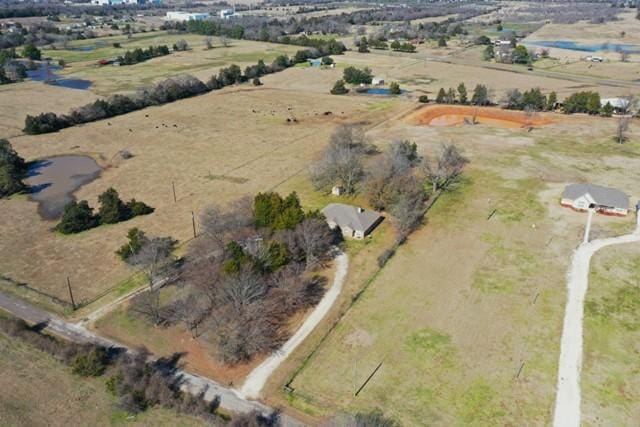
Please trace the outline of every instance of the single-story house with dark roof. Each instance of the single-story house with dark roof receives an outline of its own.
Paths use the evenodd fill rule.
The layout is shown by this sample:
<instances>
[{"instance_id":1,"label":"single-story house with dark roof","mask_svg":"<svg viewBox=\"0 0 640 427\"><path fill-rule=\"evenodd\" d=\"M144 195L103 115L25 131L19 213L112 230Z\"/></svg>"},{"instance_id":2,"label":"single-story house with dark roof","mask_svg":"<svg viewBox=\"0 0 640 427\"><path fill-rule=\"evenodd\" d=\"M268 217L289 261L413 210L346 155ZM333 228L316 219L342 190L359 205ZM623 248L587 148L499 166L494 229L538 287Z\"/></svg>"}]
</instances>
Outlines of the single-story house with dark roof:
<instances>
[{"instance_id":1,"label":"single-story house with dark roof","mask_svg":"<svg viewBox=\"0 0 640 427\"><path fill-rule=\"evenodd\" d=\"M366 211L362 208L344 204L336 203L332 203L323 208L322 212L326 218L328 224L331 229L339 228L343 235L347 237L352 237L358 239L362 239L373 231L383 219L383 216L376 212L372 211Z\"/></svg>"},{"instance_id":2,"label":"single-story house with dark roof","mask_svg":"<svg viewBox=\"0 0 640 427\"><path fill-rule=\"evenodd\" d=\"M610 215L627 216L629 207L629 197L623 192L616 189L590 184L569 184L565 189L562 195L561 204L579 211L585 211L589 209L594 209L598 212Z\"/></svg>"}]
</instances>

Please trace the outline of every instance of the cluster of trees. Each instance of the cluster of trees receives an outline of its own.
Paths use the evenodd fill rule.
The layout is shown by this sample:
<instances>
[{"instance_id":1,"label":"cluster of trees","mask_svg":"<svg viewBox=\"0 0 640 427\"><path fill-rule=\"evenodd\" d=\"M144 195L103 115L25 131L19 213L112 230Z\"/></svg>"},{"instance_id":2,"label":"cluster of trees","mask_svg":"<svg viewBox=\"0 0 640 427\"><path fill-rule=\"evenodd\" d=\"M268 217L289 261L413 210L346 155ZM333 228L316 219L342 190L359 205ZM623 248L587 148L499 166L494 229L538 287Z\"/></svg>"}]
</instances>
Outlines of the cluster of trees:
<instances>
[{"instance_id":1,"label":"cluster of trees","mask_svg":"<svg viewBox=\"0 0 640 427\"><path fill-rule=\"evenodd\" d=\"M142 202L133 199L126 203L121 200L116 190L110 187L98 197L100 206L96 215L85 199L79 202L73 201L66 205L64 211L61 221L54 229L64 234L69 234L78 233L98 226L102 224L112 224L128 220L136 216L145 215L152 213L154 209Z\"/></svg>"},{"instance_id":2,"label":"cluster of trees","mask_svg":"<svg viewBox=\"0 0 640 427\"><path fill-rule=\"evenodd\" d=\"M150 363L148 351L131 354L119 349L109 349L93 344L79 344L61 340L32 328L23 321L13 318L1 317L0 322L0 331L23 341L39 350L49 354L61 362L71 367L73 373L82 377L106 377L105 386L107 391L117 398L117 407L132 414L136 414L156 405L175 410L181 413L199 416L210 422L221 421L216 415L218 400L206 401L203 394L194 395L180 391L180 378L174 374L180 357L162 358Z\"/></svg>"},{"instance_id":3,"label":"cluster of trees","mask_svg":"<svg viewBox=\"0 0 640 427\"><path fill-rule=\"evenodd\" d=\"M178 298L164 305L160 304L159 288L151 286L148 291L135 298L129 309L160 325L180 324L196 338L216 343L216 356L225 363L234 364L247 361L259 354L274 350L287 338L287 322L293 314L316 303L322 296L325 279L309 273L330 258L330 249L336 238L319 211L303 211L297 194L292 193L285 197L273 192L257 194L254 199L240 199L226 209L211 205L202 214L200 220L202 232L192 244L181 268L180 292ZM144 270L151 281L172 275L171 268L176 267L167 238L155 238L156 244L137 229L129 231L129 243L118 252L127 262Z\"/></svg>"},{"instance_id":4,"label":"cluster of trees","mask_svg":"<svg viewBox=\"0 0 640 427\"><path fill-rule=\"evenodd\" d=\"M360 191L365 194L371 206L377 210L386 210L392 214L397 226L398 236L394 247L384 253L379 261L382 266L395 250L420 223L427 208L439 195L457 181L467 160L454 145L443 145L441 151L433 157L418 157L416 144L408 141L394 141L382 153L378 153L372 145L367 142L362 128L351 125L344 125L337 128L331 137L329 145L321 157L310 169L311 180L317 190L328 191L338 183L348 195ZM424 190L427 183L431 190Z\"/></svg>"},{"instance_id":5,"label":"cluster of trees","mask_svg":"<svg viewBox=\"0 0 640 427\"><path fill-rule=\"evenodd\" d=\"M22 61L16 60L20 57L14 47L4 49L0 49L0 85L13 83L21 81L27 77L27 68L23 62L33 65L32 60L40 60L40 51L34 46L30 44L23 48L21 57L26 58L26 61Z\"/></svg>"},{"instance_id":6,"label":"cluster of trees","mask_svg":"<svg viewBox=\"0 0 640 427\"><path fill-rule=\"evenodd\" d=\"M468 104L482 106L491 105L491 100L489 90L486 85L477 84L474 89L471 99L468 98L468 92L464 83L460 83L457 88L458 89L450 88L446 92L444 88L439 89L435 102L441 104L454 104L458 103L463 105Z\"/></svg>"},{"instance_id":7,"label":"cluster of trees","mask_svg":"<svg viewBox=\"0 0 640 427\"><path fill-rule=\"evenodd\" d=\"M600 114L602 111L599 93L591 91L576 92L563 100L563 111L568 114L577 113Z\"/></svg>"},{"instance_id":8,"label":"cluster of trees","mask_svg":"<svg viewBox=\"0 0 640 427\"><path fill-rule=\"evenodd\" d=\"M410 52L415 52L416 48L412 43L408 42L401 42L397 40L394 40L394 41L390 43L390 48L395 51Z\"/></svg>"},{"instance_id":9,"label":"cluster of trees","mask_svg":"<svg viewBox=\"0 0 640 427\"><path fill-rule=\"evenodd\" d=\"M371 84L373 76L371 69L366 67L363 69L359 69L355 67L351 66L344 69L343 74L343 80L347 83L356 85L363 84Z\"/></svg>"},{"instance_id":10,"label":"cluster of trees","mask_svg":"<svg viewBox=\"0 0 640 427\"><path fill-rule=\"evenodd\" d=\"M588 21L592 23L601 23L619 20L617 16L623 10L614 3L604 2L599 2L581 3L581 7L576 7L576 3L562 3L558 2L550 3L543 2L529 3L516 11L506 11L507 13L503 15L503 20L510 22L537 22L550 21L557 24L570 24L582 21Z\"/></svg>"},{"instance_id":11,"label":"cluster of trees","mask_svg":"<svg viewBox=\"0 0 640 427\"><path fill-rule=\"evenodd\" d=\"M146 49L137 48L132 51L127 50L124 55L118 56L117 61L122 65L130 65L142 62L157 57L168 55L170 52L169 48L165 45L161 45L159 46L151 46Z\"/></svg>"},{"instance_id":12,"label":"cluster of trees","mask_svg":"<svg viewBox=\"0 0 640 427\"><path fill-rule=\"evenodd\" d=\"M23 191L26 187L22 180L27 172L27 167L23 158L18 155L7 139L0 139L0 198L2 198L18 192Z\"/></svg>"},{"instance_id":13,"label":"cluster of trees","mask_svg":"<svg viewBox=\"0 0 640 427\"><path fill-rule=\"evenodd\" d=\"M245 82L251 78L259 77L265 74L280 71L315 55L313 50L298 51L294 58L290 59L287 55L279 55L269 67L261 59L257 65L246 67L244 75L238 65L233 65L221 70L217 76L213 76L206 84L198 79L190 75L184 75L166 79L149 88L140 90L135 95L114 95L104 100L98 100L77 109L66 115L58 115L52 112L44 113L35 116L27 115L25 122L24 132L28 134L40 134L54 132L64 128L107 118L131 112L155 105L159 105L217 90L229 85Z\"/></svg>"},{"instance_id":14,"label":"cluster of trees","mask_svg":"<svg viewBox=\"0 0 640 427\"><path fill-rule=\"evenodd\" d=\"M519 89L514 89L507 91L504 102L506 108L516 110L543 111L552 111L557 103L557 95L555 92L551 92L548 97L542 93L539 88L533 88L522 93Z\"/></svg>"}]
</instances>

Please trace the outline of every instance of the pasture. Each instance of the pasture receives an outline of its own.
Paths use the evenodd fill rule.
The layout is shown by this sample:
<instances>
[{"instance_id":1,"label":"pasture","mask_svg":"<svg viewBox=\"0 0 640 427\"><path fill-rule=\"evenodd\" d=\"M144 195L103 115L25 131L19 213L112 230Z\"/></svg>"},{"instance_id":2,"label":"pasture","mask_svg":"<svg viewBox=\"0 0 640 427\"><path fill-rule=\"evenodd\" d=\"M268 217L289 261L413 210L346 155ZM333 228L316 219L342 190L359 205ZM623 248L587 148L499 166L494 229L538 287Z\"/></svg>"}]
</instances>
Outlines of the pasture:
<instances>
[{"instance_id":1,"label":"pasture","mask_svg":"<svg viewBox=\"0 0 640 427\"><path fill-rule=\"evenodd\" d=\"M640 324L637 315L640 304L638 281L640 274L640 249L637 244L628 244L597 253L592 259L589 289L586 297L585 314L585 336L584 359L582 373L583 403L583 413L585 425L591 426L600 425L602 420L606 420L608 425L623 425L640 416L640 378L637 362Z\"/></svg>"},{"instance_id":2,"label":"pasture","mask_svg":"<svg viewBox=\"0 0 640 427\"><path fill-rule=\"evenodd\" d=\"M388 135L417 142L420 154L432 155L441 142L451 142L462 148L471 161L457 189L441 197L429 212L423 227L415 233L384 268L359 281L367 288L320 345L318 338L304 350L312 357L281 376L280 381L292 380L293 394L281 394L281 399L304 413L320 417L339 411L354 411L377 407L408 425L429 423L435 425L473 425L550 424L554 399L558 354L565 298L565 275L572 250L581 241L586 215L559 207L558 199L566 183L578 181L597 182L623 189L635 199L640 195L634 183L639 178L640 152L637 128L633 142L621 147L612 141L613 120L572 117L532 130L465 125L434 128L401 120L392 121L369 132L374 140L385 140ZM598 216L595 220L593 237L622 234L633 228L634 217L613 218Z\"/></svg>"},{"instance_id":3,"label":"pasture","mask_svg":"<svg viewBox=\"0 0 640 427\"><path fill-rule=\"evenodd\" d=\"M197 221L200 212L211 203L224 204L247 195L278 188L289 180L306 174L310 162L325 145L336 123L364 121L373 125L406 105L402 100L383 109L372 108L378 101L371 98L334 96L326 94L301 93L270 88L266 85L260 88L245 86L232 87L197 97L45 135L15 137L10 142L28 160L63 154L84 154L93 157L103 169L100 178L81 188L75 194L78 199L87 199L92 206L97 206L97 196L109 187L114 187L124 199L136 198L156 208L154 214L64 237L50 230L56 222L42 221L37 212L37 204L22 196L0 201L2 243L0 247L0 270L6 278L18 283L23 283L62 299L68 299L66 276L70 277L78 301L91 300L122 283L133 273L113 252L125 242L128 228L139 227L150 235L174 237L183 243L193 237L192 211ZM122 150L128 150L134 157L125 160L117 154ZM172 182L176 189L177 203L173 201ZM305 194L300 192L304 203Z\"/></svg>"}]
</instances>

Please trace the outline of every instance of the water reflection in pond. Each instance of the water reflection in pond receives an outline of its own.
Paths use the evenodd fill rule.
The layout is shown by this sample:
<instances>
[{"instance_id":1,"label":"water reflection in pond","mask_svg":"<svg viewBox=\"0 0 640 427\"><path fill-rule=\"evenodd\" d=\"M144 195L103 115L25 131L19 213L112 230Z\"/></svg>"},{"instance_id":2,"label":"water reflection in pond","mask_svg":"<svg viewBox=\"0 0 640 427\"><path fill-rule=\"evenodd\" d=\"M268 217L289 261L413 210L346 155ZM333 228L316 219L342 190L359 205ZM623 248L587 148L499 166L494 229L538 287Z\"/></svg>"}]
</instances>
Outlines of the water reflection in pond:
<instances>
[{"instance_id":1,"label":"water reflection in pond","mask_svg":"<svg viewBox=\"0 0 640 427\"><path fill-rule=\"evenodd\" d=\"M27 75L30 80L47 82L59 86L74 89L86 90L91 86L92 82L88 80L80 79L71 79L60 77L57 73L61 68L60 66L42 63L35 70L27 70Z\"/></svg>"},{"instance_id":2,"label":"water reflection in pond","mask_svg":"<svg viewBox=\"0 0 640 427\"><path fill-rule=\"evenodd\" d=\"M41 216L46 219L56 219L62 215L65 205L74 200L73 193L81 187L97 178L100 174L101 168L92 157L77 155L65 155L41 159L30 164L28 171L28 176L25 182L31 189L30 198L39 204L38 209Z\"/></svg>"}]
</instances>

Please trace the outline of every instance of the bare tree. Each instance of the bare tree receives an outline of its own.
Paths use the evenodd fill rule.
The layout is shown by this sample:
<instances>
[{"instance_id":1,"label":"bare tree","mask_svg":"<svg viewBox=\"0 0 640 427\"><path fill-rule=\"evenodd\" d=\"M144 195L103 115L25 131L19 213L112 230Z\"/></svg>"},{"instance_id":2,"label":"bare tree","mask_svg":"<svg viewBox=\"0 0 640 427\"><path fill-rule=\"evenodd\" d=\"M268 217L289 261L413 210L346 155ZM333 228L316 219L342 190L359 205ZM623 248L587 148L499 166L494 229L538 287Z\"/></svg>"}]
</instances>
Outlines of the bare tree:
<instances>
[{"instance_id":1,"label":"bare tree","mask_svg":"<svg viewBox=\"0 0 640 427\"><path fill-rule=\"evenodd\" d=\"M212 38L208 36L209 37L205 37L203 43L204 41L205 49L205 50L209 50L213 48Z\"/></svg>"},{"instance_id":2,"label":"bare tree","mask_svg":"<svg viewBox=\"0 0 640 427\"><path fill-rule=\"evenodd\" d=\"M154 325L158 325L162 323L164 319L161 313L160 297L158 288L151 288L145 292L143 292L133 298L129 306L129 310L139 314L141 314L151 321Z\"/></svg>"},{"instance_id":3,"label":"bare tree","mask_svg":"<svg viewBox=\"0 0 640 427\"><path fill-rule=\"evenodd\" d=\"M621 62L628 62L629 60L630 55L629 52L625 51L626 50L621 50L620 53L620 58Z\"/></svg>"},{"instance_id":4,"label":"bare tree","mask_svg":"<svg viewBox=\"0 0 640 427\"><path fill-rule=\"evenodd\" d=\"M629 126L629 122L630 120L628 116L624 116L620 115L618 119L616 127L616 136L615 138L618 144L624 144L627 140L627 133Z\"/></svg>"},{"instance_id":5,"label":"bare tree","mask_svg":"<svg viewBox=\"0 0 640 427\"><path fill-rule=\"evenodd\" d=\"M362 158L369 148L365 138L362 128L351 125L342 125L337 128L331 137L330 143L323 155L322 159L312 166L310 171L312 180L316 189L328 189L337 184L341 184L344 188L346 193L350 194L354 192L357 185L363 176L363 169Z\"/></svg>"},{"instance_id":6,"label":"bare tree","mask_svg":"<svg viewBox=\"0 0 640 427\"><path fill-rule=\"evenodd\" d=\"M191 332L192 338L197 338L201 331L201 327L205 322L211 310L211 305L209 299L200 297L196 292L191 292L186 298L175 301L172 305L172 312L174 320L183 323L187 331Z\"/></svg>"},{"instance_id":7,"label":"bare tree","mask_svg":"<svg viewBox=\"0 0 640 427\"><path fill-rule=\"evenodd\" d=\"M297 226L294 232L296 240L304 253L307 270L317 265L328 252L333 240L333 235L326 222L320 219L306 219Z\"/></svg>"},{"instance_id":8,"label":"bare tree","mask_svg":"<svg viewBox=\"0 0 640 427\"><path fill-rule=\"evenodd\" d=\"M230 43L227 37L223 36L220 36L219 39L222 46L225 47L225 48L230 46Z\"/></svg>"},{"instance_id":9,"label":"bare tree","mask_svg":"<svg viewBox=\"0 0 640 427\"><path fill-rule=\"evenodd\" d=\"M427 158L423 159L423 169L428 179L432 186L432 192L434 193L440 190L446 190L459 176L463 168L468 161L458 150L454 144L442 144L441 151L435 158Z\"/></svg>"},{"instance_id":10,"label":"bare tree","mask_svg":"<svg viewBox=\"0 0 640 427\"><path fill-rule=\"evenodd\" d=\"M207 207L201 215L200 222L204 232L204 238L211 239L220 249L230 240L239 238L247 228L252 225L252 199L245 197L234 202L225 210L217 206L212 205Z\"/></svg>"},{"instance_id":11,"label":"bare tree","mask_svg":"<svg viewBox=\"0 0 640 427\"><path fill-rule=\"evenodd\" d=\"M173 239L166 237L153 237L151 238L146 238L139 250L127 259L128 263L138 268L146 277L148 281L150 289L153 290L153 284L162 277L170 275L175 264L175 260L172 254L175 244Z\"/></svg>"},{"instance_id":12,"label":"bare tree","mask_svg":"<svg viewBox=\"0 0 640 427\"><path fill-rule=\"evenodd\" d=\"M619 103L618 108L621 114L626 115L631 114L638 103L638 98L634 95L627 95L619 98Z\"/></svg>"}]
</instances>

